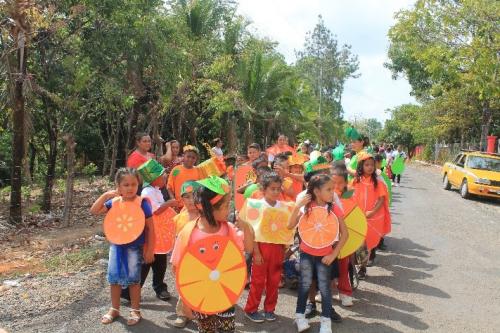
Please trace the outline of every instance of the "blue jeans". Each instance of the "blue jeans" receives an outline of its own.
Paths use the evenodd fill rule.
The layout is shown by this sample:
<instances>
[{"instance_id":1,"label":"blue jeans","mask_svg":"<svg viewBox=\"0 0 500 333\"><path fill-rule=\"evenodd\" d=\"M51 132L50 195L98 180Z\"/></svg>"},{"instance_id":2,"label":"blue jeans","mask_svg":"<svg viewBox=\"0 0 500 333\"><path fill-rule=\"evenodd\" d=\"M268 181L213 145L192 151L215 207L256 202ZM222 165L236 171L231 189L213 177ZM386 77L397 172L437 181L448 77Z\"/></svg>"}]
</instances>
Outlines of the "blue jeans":
<instances>
[{"instance_id":1,"label":"blue jeans","mask_svg":"<svg viewBox=\"0 0 500 333\"><path fill-rule=\"evenodd\" d=\"M141 271L143 259L143 247L139 245L136 246L132 245L119 245L111 244L109 251L109 259L108 264L107 279L110 284L118 284L125 288L133 284L140 284L141 280Z\"/></svg>"},{"instance_id":2,"label":"blue jeans","mask_svg":"<svg viewBox=\"0 0 500 333\"><path fill-rule=\"evenodd\" d=\"M324 264L321 261L323 257L319 256L315 256L302 252L300 254L300 278L297 302L296 313L304 314L308 298L308 294L313 280L313 274L316 269L317 275L317 285L322 298L322 311L321 316L323 317L330 318L331 314L332 306L331 281L331 267Z\"/></svg>"}]
</instances>

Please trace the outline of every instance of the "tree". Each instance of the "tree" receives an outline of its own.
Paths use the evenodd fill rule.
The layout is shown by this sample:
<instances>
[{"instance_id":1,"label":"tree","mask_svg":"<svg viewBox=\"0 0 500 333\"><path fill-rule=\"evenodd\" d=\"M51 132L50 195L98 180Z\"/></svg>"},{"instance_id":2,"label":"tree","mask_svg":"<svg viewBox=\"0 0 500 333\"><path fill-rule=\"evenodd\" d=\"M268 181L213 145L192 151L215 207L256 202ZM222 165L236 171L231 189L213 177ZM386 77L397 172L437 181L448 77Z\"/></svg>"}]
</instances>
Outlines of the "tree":
<instances>
[{"instance_id":1,"label":"tree","mask_svg":"<svg viewBox=\"0 0 500 333\"><path fill-rule=\"evenodd\" d=\"M343 113L341 101L345 83L347 79L358 77L357 71L359 67L359 63L356 55L352 54L350 45L344 44L341 48L332 32L325 25L320 14L314 30L307 33L303 51L297 52L297 67L301 72L309 81L319 101L317 122L318 128L322 142L327 142L335 134L340 134L335 129L335 123L339 121L342 117Z\"/></svg>"},{"instance_id":2,"label":"tree","mask_svg":"<svg viewBox=\"0 0 500 333\"><path fill-rule=\"evenodd\" d=\"M477 119L478 131L480 135L481 149L492 124L500 123L499 108L500 84L498 74L500 59L498 51L500 47L499 35L500 5L499 1L477 0L466 0L458 2L451 0L418 0L413 9L400 11L396 16L397 22L388 32L391 43L388 54L391 61L386 66L393 71L394 78L403 73L408 79L414 94L421 103L434 103L435 107L439 105L450 105L457 96L467 96L459 99L467 104L462 108L444 110L434 110L442 115L446 114L444 119L461 121L466 118ZM433 101L439 99L438 104ZM461 125L465 128L466 122ZM467 115L463 116L466 109ZM471 123L476 124L475 120Z\"/></svg>"}]
</instances>

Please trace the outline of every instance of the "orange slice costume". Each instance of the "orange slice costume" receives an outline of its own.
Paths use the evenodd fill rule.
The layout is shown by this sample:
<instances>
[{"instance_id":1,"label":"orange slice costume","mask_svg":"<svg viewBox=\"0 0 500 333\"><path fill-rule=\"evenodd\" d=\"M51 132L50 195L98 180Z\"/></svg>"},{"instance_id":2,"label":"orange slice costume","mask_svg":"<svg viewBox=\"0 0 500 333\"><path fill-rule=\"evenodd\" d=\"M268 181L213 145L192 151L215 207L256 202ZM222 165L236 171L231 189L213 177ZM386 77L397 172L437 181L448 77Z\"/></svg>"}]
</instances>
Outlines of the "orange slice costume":
<instances>
[{"instance_id":1,"label":"orange slice costume","mask_svg":"<svg viewBox=\"0 0 500 333\"><path fill-rule=\"evenodd\" d=\"M245 202L239 214L240 218L252 225L255 232L255 241L257 242L288 245L293 243L294 230L289 230L287 227L288 220L293 209L293 203L281 202L280 208L270 207L265 207L261 200L249 198Z\"/></svg>"},{"instance_id":2,"label":"orange slice costume","mask_svg":"<svg viewBox=\"0 0 500 333\"><path fill-rule=\"evenodd\" d=\"M171 259L173 265L176 269L176 284L183 302L195 311L206 314L213 314L223 312L236 303L243 290L246 279L246 265L243 254L243 244L239 244L236 240L240 238L235 228L227 225L228 232L227 236L209 236L197 242L190 244L191 235L197 224L197 220L188 222L178 235ZM201 247L206 250L205 255L200 252ZM214 248L217 243L217 250Z\"/></svg>"},{"instance_id":3,"label":"orange slice costume","mask_svg":"<svg viewBox=\"0 0 500 333\"><path fill-rule=\"evenodd\" d=\"M312 208L308 214L304 214L300 219L298 226L298 230L302 241L308 246L314 249L321 249L332 245L338 237L339 231L339 223L335 214L331 213L329 214L326 208L317 206Z\"/></svg>"},{"instance_id":4,"label":"orange slice costume","mask_svg":"<svg viewBox=\"0 0 500 333\"><path fill-rule=\"evenodd\" d=\"M145 214L141 207L142 198L138 196L132 201L123 201L121 197L115 198L113 199L111 208L108 212L104 220L103 227L105 235L110 243L118 245L128 244L136 240L143 233L145 226Z\"/></svg>"},{"instance_id":5,"label":"orange slice costume","mask_svg":"<svg viewBox=\"0 0 500 333\"><path fill-rule=\"evenodd\" d=\"M387 234L391 231L391 218L389 208L389 196L385 185L382 179L380 179L376 188L371 178L363 176L358 183L355 179L352 185L354 190L354 197L357 204L365 214L369 211L373 209L377 201L381 197L385 198L381 208L372 217L368 218L367 217L368 229L366 236L366 243L368 250L372 249L378 245L380 238Z\"/></svg>"},{"instance_id":6,"label":"orange slice costume","mask_svg":"<svg viewBox=\"0 0 500 333\"><path fill-rule=\"evenodd\" d=\"M159 214L153 214L153 219L155 234L155 242L154 253L166 253L170 252L173 248L175 239L176 231L176 226L173 219L177 213L171 208L167 208L163 213Z\"/></svg>"}]
</instances>

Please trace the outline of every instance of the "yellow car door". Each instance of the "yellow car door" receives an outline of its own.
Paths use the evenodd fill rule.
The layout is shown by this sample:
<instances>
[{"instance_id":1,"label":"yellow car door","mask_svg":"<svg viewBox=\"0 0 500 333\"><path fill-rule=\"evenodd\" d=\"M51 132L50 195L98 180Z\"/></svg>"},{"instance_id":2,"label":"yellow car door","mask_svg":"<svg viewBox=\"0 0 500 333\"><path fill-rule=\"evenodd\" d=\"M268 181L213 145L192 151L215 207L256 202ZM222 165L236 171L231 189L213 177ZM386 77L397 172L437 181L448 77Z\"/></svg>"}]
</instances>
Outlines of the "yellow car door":
<instances>
[{"instance_id":1,"label":"yellow car door","mask_svg":"<svg viewBox=\"0 0 500 333\"><path fill-rule=\"evenodd\" d=\"M454 170L452 178L453 178L452 184L457 187L459 187L460 186L465 175L465 164L466 156L465 154L461 154L458 160L455 165L455 170Z\"/></svg>"}]
</instances>

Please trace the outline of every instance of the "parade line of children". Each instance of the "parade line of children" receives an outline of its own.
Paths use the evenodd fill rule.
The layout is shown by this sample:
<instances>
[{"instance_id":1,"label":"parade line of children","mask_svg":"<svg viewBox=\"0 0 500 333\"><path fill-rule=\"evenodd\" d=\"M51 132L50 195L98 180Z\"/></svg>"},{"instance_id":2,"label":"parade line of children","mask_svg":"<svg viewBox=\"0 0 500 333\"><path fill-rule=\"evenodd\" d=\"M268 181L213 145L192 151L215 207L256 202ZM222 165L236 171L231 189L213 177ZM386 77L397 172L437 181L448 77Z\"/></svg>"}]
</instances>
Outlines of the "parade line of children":
<instances>
[{"instance_id":1,"label":"parade line of children","mask_svg":"<svg viewBox=\"0 0 500 333\"><path fill-rule=\"evenodd\" d=\"M389 183L381 175L391 168L381 164L387 163L383 151L373 152L366 139L352 128L346 133L350 140L350 150L343 146L322 153L308 150L310 144L306 141L298 151L288 146L286 137L281 135L276 145L264 152L257 143L249 145L246 153L236 157L235 163L219 174L206 176L197 166L199 151L194 145L186 145L175 165L149 154L151 140L147 134L141 134L137 139L138 149L132 153L134 163L118 170L115 178L116 188L101 195L91 207L91 213L105 215L104 231L110 244L107 278L110 285L111 307L101 320L102 324L110 324L120 316L120 298L127 298L131 303L126 325L137 325L141 320L141 289L150 270L153 270L152 285L158 298L165 301L171 298L164 280L169 260L174 275L190 245L202 242L210 236L223 236L230 240L247 259L249 292L243 310L247 319L257 323L276 320L275 310L279 301L279 289L292 280L298 294L294 317L298 333L309 329L309 319L317 315L316 302L321 302L320 333L332 332L331 323L343 320L332 306L333 290L338 291L341 304L346 307L353 306L353 271L361 280L367 276L366 271L385 235L391 231ZM227 309L214 313L190 307L186 299L178 298L174 327L184 328L190 320L195 321L199 332L232 332L235 328L235 302ZM359 244L350 253L341 256L341 251L354 244L354 234L350 235L345 216L353 206L359 207L368 227ZM243 182L237 180L239 170L248 170ZM270 231L267 222L272 211L275 220ZM258 311L264 294L263 311ZM106 219L115 221L111 226ZM169 233L175 234L169 241ZM319 238L314 232L322 233Z\"/></svg>"}]
</instances>

